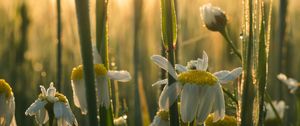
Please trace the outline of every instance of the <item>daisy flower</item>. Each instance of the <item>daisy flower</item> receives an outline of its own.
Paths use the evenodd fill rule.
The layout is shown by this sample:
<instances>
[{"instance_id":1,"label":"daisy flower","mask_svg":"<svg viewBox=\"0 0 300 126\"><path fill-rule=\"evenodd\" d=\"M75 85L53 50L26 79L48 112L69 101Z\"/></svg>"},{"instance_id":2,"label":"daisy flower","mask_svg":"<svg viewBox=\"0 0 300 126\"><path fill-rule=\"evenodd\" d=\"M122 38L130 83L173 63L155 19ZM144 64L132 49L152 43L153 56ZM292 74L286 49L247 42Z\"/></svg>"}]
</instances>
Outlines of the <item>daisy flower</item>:
<instances>
[{"instance_id":1,"label":"daisy flower","mask_svg":"<svg viewBox=\"0 0 300 126\"><path fill-rule=\"evenodd\" d=\"M46 90L44 86L40 85L41 91L41 93L36 101L30 105L30 107L26 110L25 115L34 116L36 121L39 125L45 124L49 119L49 116L54 116L57 121L57 125L60 126L69 126L78 125L77 121L74 115L71 110L68 100L63 94L57 92L55 86L54 88L53 83L50 83L50 87Z\"/></svg>"},{"instance_id":2,"label":"daisy flower","mask_svg":"<svg viewBox=\"0 0 300 126\"><path fill-rule=\"evenodd\" d=\"M126 82L132 79L129 72L123 70L119 71L111 70L107 70L104 64L99 63L97 62L101 62L99 54L95 53L95 50L94 53L94 57L95 61L94 62L95 81L97 89L98 101L99 104L104 107L109 108L110 103L109 94L108 80L110 79L115 80L121 82ZM78 66L73 68L71 76L71 83L73 91L73 97L75 106L81 109L82 114L87 114L87 104L86 97L85 82L83 78L83 67L84 66L80 65Z\"/></svg>"},{"instance_id":3,"label":"daisy flower","mask_svg":"<svg viewBox=\"0 0 300 126\"><path fill-rule=\"evenodd\" d=\"M3 126L14 126L16 125L15 120L15 114L14 116L15 110L15 105L14 96L12 90L12 89L8 83L3 79L0 79L0 125Z\"/></svg>"},{"instance_id":4,"label":"daisy flower","mask_svg":"<svg viewBox=\"0 0 300 126\"><path fill-rule=\"evenodd\" d=\"M152 124L151 122L150 126L167 126L171 125L169 123L169 115L168 111L163 110L159 110L156 114L154 118Z\"/></svg>"},{"instance_id":5,"label":"daisy flower","mask_svg":"<svg viewBox=\"0 0 300 126\"><path fill-rule=\"evenodd\" d=\"M277 75L277 78L285 84L287 85L290 91L290 93L295 93L296 91L300 86L299 82L296 80L292 78L286 78L288 77L284 74L281 73Z\"/></svg>"},{"instance_id":6,"label":"daisy flower","mask_svg":"<svg viewBox=\"0 0 300 126\"><path fill-rule=\"evenodd\" d=\"M203 59L197 58L199 59L190 61L186 67L178 64L174 67L181 73L177 74L175 70L172 66L167 59L159 55L155 55L151 57L152 61L160 67L166 70L170 75L176 79L176 82L170 85L166 85L163 90L160 96L159 101L159 107L164 110L168 110L169 106L172 105L177 98L180 93L181 95L181 106L180 108L181 118L183 122L192 122L195 118L198 123L202 124L208 116L210 112L214 111L214 122L224 118L225 114L225 103L221 83L227 83L239 77L243 69L240 67L230 71L225 70L214 73L213 74L207 71L208 63L208 58L207 54L203 51ZM157 82L153 85L167 84L168 81L165 79Z\"/></svg>"},{"instance_id":7,"label":"daisy flower","mask_svg":"<svg viewBox=\"0 0 300 126\"><path fill-rule=\"evenodd\" d=\"M200 10L200 14L203 20L205 25L209 30L214 31L220 31L224 30L227 23L227 19L225 14L220 8L216 7L214 7L209 3L204 5L199 8Z\"/></svg>"}]
</instances>

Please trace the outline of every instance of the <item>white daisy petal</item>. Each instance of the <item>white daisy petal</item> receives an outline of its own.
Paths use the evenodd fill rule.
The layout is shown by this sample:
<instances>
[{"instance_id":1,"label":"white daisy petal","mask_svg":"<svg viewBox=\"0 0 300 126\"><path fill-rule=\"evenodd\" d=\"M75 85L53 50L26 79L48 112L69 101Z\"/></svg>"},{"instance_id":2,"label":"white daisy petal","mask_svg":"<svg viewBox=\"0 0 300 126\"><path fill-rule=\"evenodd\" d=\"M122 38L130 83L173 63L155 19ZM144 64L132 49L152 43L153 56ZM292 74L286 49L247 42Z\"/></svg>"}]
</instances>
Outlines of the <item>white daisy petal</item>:
<instances>
[{"instance_id":1,"label":"white daisy petal","mask_svg":"<svg viewBox=\"0 0 300 126\"><path fill-rule=\"evenodd\" d=\"M85 115L86 113L87 115L87 106L86 95L86 91L85 84L83 79L79 80L71 80L71 82L73 93L73 98L75 106L81 109L81 113Z\"/></svg>"},{"instance_id":2,"label":"white daisy petal","mask_svg":"<svg viewBox=\"0 0 300 126\"><path fill-rule=\"evenodd\" d=\"M177 75L173 67L167 59L159 55L153 55L152 57L151 55L151 60L157 65L163 69L167 71L168 71L168 73L176 79L177 79Z\"/></svg>"},{"instance_id":3,"label":"white daisy petal","mask_svg":"<svg viewBox=\"0 0 300 126\"><path fill-rule=\"evenodd\" d=\"M54 86L54 83L52 82L51 81L50 86L47 90L47 96L55 97L56 89Z\"/></svg>"},{"instance_id":4,"label":"white daisy petal","mask_svg":"<svg viewBox=\"0 0 300 126\"><path fill-rule=\"evenodd\" d=\"M159 98L159 108L161 108L163 110L168 110L171 104L172 105L174 103L178 96L180 92L181 88L180 84L177 82L174 83L170 85L171 86L167 85L165 86Z\"/></svg>"},{"instance_id":5,"label":"white daisy petal","mask_svg":"<svg viewBox=\"0 0 300 126\"><path fill-rule=\"evenodd\" d=\"M7 110L6 107L6 97L4 93L2 94L0 94L0 119L5 116Z\"/></svg>"},{"instance_id":6,"label":"white daisy petal","mask_svg":"<svg viewBox=\"0 0 300 126\"><path fill-rule=\"evenodd\" d=\"M96 79L97 88L98 92L97 90L98 94L98 102L99 102L101 106L106 106L104 107L108 108L110 104L109 96L109 94L108 90L109 90L108 86L107 77L105 76L97 76Z\"/></svg>"},{"instance_id":7,"label":"white daisy petal","mask_svg":"<svg viewBox=\"0 0 300 126\"><path fill-rule=\"evenodd\" d=\"M168 79L162 79L164 80L160 80L156 82L153 84L152 85L152 86L156 86L159 85L160 86L161 85L168 84Z\"/></svg>"},{"instance_id":8,"label":"white daisy petal","mask_svg":"<svg viewBox=\"0 0 300 126\"><path fill-rule=\"evenodd\" d=\"M216 97L214 107L214 117L213 122L215 122L219 120L224 118L225 116L225 104L224 95L221 87L218 83L217 88L215 94L216 92Z\"/></svg>"},{"instance_id":9,"label":"white daisy petal","mask_svg":"<svg viewBox=\"0 0 300 126\"><path fill-rule=\"evenodd\" d=\"M205 87L207 88L202 88L200 91L202 92L198 95L203 97L201 99L199 102L199 105L197 111L197 123L200 124L204 123L204 122L208 116L212 109L213 103L214 105L215 95L216 95L214 91L214 88L212 87Z\"/></svg>"},{"instance_id":10,"label":"white daisy petal","mask_svg":"<svg viewBox=\"0 0 300 126\"><path fill-rule=\"evenodd\" d=\"M41 91L43 96L46 96L47 94L47 92L44 86L42 85L40 85Z\"/></svg>"},{"instance_id":11,"label":"white daisy petal","mask_svg":"<svg viewBox=\"0 0 300 126\"><path fill-rule=\"evenodd\" d=\"M7 108L6 112L7 110L6 115L6 123L9 124L13 121L13 119L15 112L15 105L14 96L12 96L8 99L7 104L7 106L6 110Z\"/></svg>"},{"instance_id":12,"label":"white daisy petal","mask_svg":"<svg viewBox=\"0 0 300 126\"><path fill-rule=\"evenodd\" d=\"M93 46L92 50L93 48L92 52L93 50L93 60L94 64L102 64L103 63L100 55L96 46Z\"/></svg>"},{"instance_id":13,"label":"white daisy petal","mask_svg":"<svg viewBox=\"0 0 300 126\"><path fill-rule=\"evenodd\" d=\"M44 124L49 120L48 113L46 109L43 108L39 110L35 116L35 119L38 124Z\"/></svg>"},{"instance_id":14,"label":"white daisy petal","mask_svg":"<svg viewBox=\"0 0 300 126\"><path fill-rule=\"evenodd\" d=\"M31 116L36 114L40 109L44 108L44 107L47 103L47 101L44 101L39 99L37 100L33 103L32 103L28 109L26 110L25 115L30 115Z\"/></svg>"},{"instance_id":15,"label":"white daisy petal","mask_svg":"<svg viewBox=\"0 0 300 126\"><path fill-rule=\"evenodd\" d=\"M240 76L242 72L242 68L241 67L237 67L239 68L236 68L229 72L230 71L223 70L225 71L220 71L213 74L218 78L218 79L220 82L221 83L227 83L235 79Z\"/></svg>"},{"instance_id":16,"label":"white daisy petal","mask_svg":"<svg viewBox=\"0 0 300 126\"><path fill-rule=\"evenodd\" d=\"M180 72L184 72L189 70L184 66L180 64L175 64L175 70L179 71Z\"/></svg>"},{"instance_id":17,"label":"white daisy petal","mask_svg":"<svg viewBox=\"0 0 300 126\"><path fill-rule=\"evenodd\" d=\"M155 116L152 123L151 122L150 126L169 126L169 124L170 126L169 121L164 120L159 117L160 116Z\"/></svg>"},{"instance_id":18,"label":"white daisy petal","mask_svg":"<svg viewBox=\"0 0 300 126\"><path fill-rule=\"evenodd\" d=\"M63 117L64 112L65 108L64 106L66 105L62 102L55 102L53 108L54 114L56 119L57 118L58 119Z\"/></svg>"},{"instance_id":19,"label":"white daisy petal","mask_svg":"<svg viewBox=\"0 0 300 126\"><path fill-rule=\"evenodd\" d=\"M132 79L131 78L131 77L129 72L127 71L110 71L112 70L108 71L107 76L111 79L116 80L122 82L126 82Z\"/></svg>"},{"instance_id":20,"label":"white daisy petal","mask_svg":"<svg viewBox=\"0 0 300 126\"><path fill-rule=\"evenodd\" d=\"M208 67L208 57L206 52L204 51L203 50L203 54L202 59L200 64L200 59L198 63L199 63L198 66L199 64L199 69L197 70L201 70L206 71Z\"/></svg>"},{"instance_id":21,"label":"white daisy petal","mask_svg":"<svg viewBox=\"0 0 300 126\"><path fill-rule=\"evenodd\" d=\"M182 121L186 123L188 122L192 122L195 119L198 105L199 99L199 86L190 84L185 84L183 87L181 94L181 109L180 107L181 117Z\"/></svg>"}]
</instances>

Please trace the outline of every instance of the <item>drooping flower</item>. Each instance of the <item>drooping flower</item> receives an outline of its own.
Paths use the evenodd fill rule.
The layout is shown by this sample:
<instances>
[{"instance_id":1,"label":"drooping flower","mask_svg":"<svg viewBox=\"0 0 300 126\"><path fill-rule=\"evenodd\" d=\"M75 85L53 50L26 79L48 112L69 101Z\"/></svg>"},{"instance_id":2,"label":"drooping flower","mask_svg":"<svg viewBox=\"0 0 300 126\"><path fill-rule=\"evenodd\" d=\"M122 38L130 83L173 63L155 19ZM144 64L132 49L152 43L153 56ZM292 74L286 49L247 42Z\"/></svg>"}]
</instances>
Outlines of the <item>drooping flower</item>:
<instances>
[{"instance_id":1,"label":"drooping flower","mask_svg":"<svg viewBox=\"0 0 300 126\"><path fill-rule=\"evenodd\" d=\"M226 115L225 116L223 120L220 120L216 122L213 122L214 117L213 116L215 115L210 114L206 120L205 121L205 126L237 126L237 121L235 117Z\"/></svg>"},{"instance_id":2,"label":"drooping flower","mask_svg":"<svg viewBox=\"0 0 300 126\"><path fill-rule=\"evenodd\" d=\"M15 117L15 106L14 95L10 86L4 79L0 79L0 126L16 126Z\"/></svg>"},{"instance_id":3,"label":"drooping flower","mask_svg":"<svg viewBox=\"0 0 300 126\"><path fill-rule=\"evenodd\" d=\"M113 122L115 126L127 126L127 115L122 115L124 116L121 116L117 118L114 119Z\"/></svg>"},{"instance_id":4,"label":"drooping flower","mask_svg":"<svg viewBox=\"0 0 300 126\"><path fill-rule=\"evenodd\" d=\"M225 14L220 8L212 6L210 3L204 5L199 8L200 10L200 14L203 20L205 25L209 30L214 31L220 31L224 30L227 23L227 19Z\"/></svg>"},{"instance_id":5,"label":"drooping flower","mask_svg":"<svg viewBox=\"0 0 300 126\"><path fill-rule=\"evenodd\" d=\"M41 94L39 95L37 100L33 103L30 106L26 111L25 114L31 116L35 116L35 118L36 122L40 125L45 124L49 119L49 117L54 116L57 121L57 125L60 126L69 126L78 125L77 121L71 109L67 98L62 94L56 91L56 89L53 85L53 83L50 83L50 87L46 90L44 86L40 85L41 90ZM54 114L55 115L50 115L50 114Z\"/></svg>"},{"instance_id":6,"label":"drooping flower","mask_svg":"<svg viewBox=\"0 0 300 126\"><path fill-rule=\"evenodd\" d=\"M132 79L129 72L123 70L119 71L111 70L107 70L104 64L99 63L97 62L101 62L101 58L99 58L99 54L94 52L94 56L96 60L94 62L95 84L96 82L97 93L98 103L102 106L109 108L110 103L109 94L108 80L110 79L115 80L121 82L126 82ZM83 77L83 67L84 66L80 65L78 66L73 68L71 76L71 83L73 91L73 97L76 108L77 107L81 109L82 114L87 114L87 103L86 98L85 83Z\"/></svg>"},{"instance_id":7,"label":"drooping flower","mask_svg":"<svg viewBox=\"0 0 300 126\"><path fill-rule=\"evenodd\" d=\"M287 78L287 76L285 74L281 73L277 75L277 78L285 84L287 85L290 91L290 93L295 93L298 88L300 87L300 83L296 80L292 78Z\"/></svg>"},{"instance_id":8,"label":"drooping flower","mask_svg":"<svg viewBox=\"0 0 300 126\"><path fill-rule=\"evenodd\" d=\"M174 67L181 73L177 74L175 70L172 66L167 59L159 55L155 55L151 57L152 61L160 67L166 70L173 77L178 81L170 85L166 85L163 90L160 96L159 101L159 107L164 110L168 110L169 106L172 105L177 98L180 93L181 95L181 109L180 107L181 118L183 122L192 122L195 118L198 123L202 124L210 113L210 112L214 111L214 122L224 118L225 114L225 103L221 83L227 83L235 79L240 75L242 71L241 67L235 69L231 71L224 70L214 73L213 74L207 71L208 63L208 59L207 54L203 51L203 59L198 58L197 60L193 60L188 63L187 67L178 64ZM165 80L161 80L153 84L154 85L166 84L169 81Z\"/></svg>"},{"instance_id":9,"label":"drooping flower","mask_svg":"<svg viewBox=\"0 0 300 126\"><path fill-rule=\"evenodd\" d=\"M169 120L169 112L164 110L159 110L156 114L151 124L149 125L152 126L168 126L170 125Z\"/></svg>"}]
</instances>

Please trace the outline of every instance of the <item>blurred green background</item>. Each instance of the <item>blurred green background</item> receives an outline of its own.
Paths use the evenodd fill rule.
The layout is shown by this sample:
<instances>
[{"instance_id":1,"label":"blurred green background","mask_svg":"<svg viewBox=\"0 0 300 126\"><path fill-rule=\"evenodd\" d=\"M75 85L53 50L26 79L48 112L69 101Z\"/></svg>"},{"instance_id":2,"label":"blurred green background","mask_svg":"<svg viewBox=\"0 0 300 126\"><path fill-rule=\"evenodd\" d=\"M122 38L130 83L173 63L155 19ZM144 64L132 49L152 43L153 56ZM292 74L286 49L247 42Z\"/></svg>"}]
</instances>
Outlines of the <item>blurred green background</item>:
<instances>
[{"instance_id":1,"label":"blurred green background","mask_svg":"<svg viewBox=\"0 0 300 126\"><path fill-rule=\"evenodd\" d=\"M56 46L57 42L56 37L56 0L0 0L0 78L4 79L11 84L15 95L16 103L16 118L19 125L34 125L34 117L26 117L24 113L29 106L37 97L40 92L39 85L46 85L47 88L50 82L56 82ZM141 14L138 41L140 43L138 48L140 63L138 67L139 71L139 79L142 114L144 125L148 125L153 118L158 108L157 102L160 91L158 87L153 87L150 85L160 78L160 70L150 60L151 55L161 53L160 11L160 0L143 0L141 10L133 10L135 0L109 0L109 52L111 68L121 70L128 70L133 77L134 65L133 58L135 55L133 51L134 35L134 12L139 11ZM211 2L214 6L218 6L226 12L229 22L230 35L240 50L241 44L240 37L243 12L243 8L242 1L232 0L220 1L222 0L175 0L177 8L178 27L177 62L184 65L188 61L202 56L203 49L208 53L209 59L209 70L214 72L223 69L231 69L241 65L241 62L234 56L222 37L219 33L208 31L204 26L200 18L199 7L204 4ZM300 25L298 24L300 19L300 5L298 1L294 0L287 1L287 11L285 19L279 19L279 0L273 0L273 10L272 14L269 68L268 91L275 100L284 99L289 106L284 121L288 124L297 119L295 111L295 96L289 94L287 88L276 80L276 76L279 72L283 72L289 76L300 80L300 56L298 51L300 48ZM62 63L62 91L67 97L80 125L86 124L87 120L73 104L70 76L72 68L82 63L81 60L74 0L62 0ZM120 106L117 114L121 115L125 113L129 115L128 124L134 126L134 116L129 116L135 111L134 102L134 80L119 84L115 82L113 87L118 89ZM90 5L92 41L95 42L95 0L90 0ZM279 22L285 21L286 25L284 37L283 41L279 40ZM279 42L283 42L283 46L279 46ZM228 84L227 89L233 86ZM269 5L269 1L266 1L266 5ZM283 52L279 53L281 48Z\"/></svg>"}]
</instances>

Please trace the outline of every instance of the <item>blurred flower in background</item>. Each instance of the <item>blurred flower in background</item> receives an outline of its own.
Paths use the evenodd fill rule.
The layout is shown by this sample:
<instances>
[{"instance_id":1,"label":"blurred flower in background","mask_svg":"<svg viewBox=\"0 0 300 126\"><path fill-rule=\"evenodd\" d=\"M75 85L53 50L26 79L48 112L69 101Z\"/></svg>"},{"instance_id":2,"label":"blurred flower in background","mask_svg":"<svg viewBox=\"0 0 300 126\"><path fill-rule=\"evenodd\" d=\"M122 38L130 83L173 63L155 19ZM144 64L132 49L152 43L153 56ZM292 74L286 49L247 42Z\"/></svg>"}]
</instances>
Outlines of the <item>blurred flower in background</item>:
<instances>
[{"instance_id":1,"label":"blurred flower in background","mask_svg":"<svg viewBox=\"0 0 300 126\"><path fill-rule=\"evenodd\" d=\"M114 119L114 125L117 126L127 126L127 115L123 115L119 117Z\"/></svg>"},{"instance_id":2,"label":"blurred flower in background","mask_svg":"<svg viewBox=\"0 0 300 126\"><path fill-rule=\"evenodd\" d=\"M268 126L277 126L281 125L281 121L284 117L284 115L285 111L288 107L284 101L272 101L272 103L280 118L280 121L277 117L276 114L272 108L272 106L268 103L266 103L266 110L265 125Z\"/></svg>"},{"instance_id":3,"label":"blurred flower in background","mask_svg":"<svg viewBox=\"0 0 300 126\"><path fill-rule=\"evenodd\" d=\"M298 89L300 85L298 81L292 78L286 78L288 77L284 74L281 73L277 75L277 78L285 84L287 85L290 91L290 93L295 93L297 89Z\"/></svg>"},{"instance_id":4,"label":"blurred flower in background","mask_svg":"<svg viewBox=\"0 0 300 126\"><path fill-rule=\"evenodd\" d=\"M167 70L177 81L173 84L165 86L160 96L159 101L159 106L164 110L168 110L169 106L173 104L178 95L181 94L181 106L180 108L181 118L184 123L191 122L196 118L197 123L202 124L210 113L214 111L214 122L224 118L225 114L225 103L221 83L227 83L239 77L242 72L242 68L240 67L230 71L225 70L217 72L213 74L207 71L208 65L208 57L206 53L207 52L203 52L203 59L199 58L197 60L193 60L188 63L187 67L177 64L174 69L171 65L168 60L163 57L159 55L155 55L151 57L152 61L157 65L163 69ZM161 80L152 85L166 84L168 80ZM182 73L178 74L175 71L176 70Z\"/></svg>"},{"instance_id":5,"label":"blurred flower in background","mask_svg":"<svg viewBox=\"0 0 300 126\"><path fill-rule=\"evenodd\" d=\"M227 23L227 19L225 14L220 8L212 6L210 3L204 5L199 8L200 10L200 14L203 20L205 25L209 30L214 31L220 31L224 30Z\"/></svg>"},{"instance_id":6,"label":"blurred flower in background","mask_svg":"<svg viewBox=\"0 0 300 126\"><path fill-rule=\"evenodd\" d=\"M14 96L12 90L12 89L8 83L3 79L0 79L0 125L3 126L16 126L15 117L15 103Z\"/></svg>"},{"instance_id":7,"label":"blurred flower in background","mask_svg":"<svg viewBox=\"0 0 300 126\"><path fill-rule=\"evenodd\" d=\"M25 114L31 116L35 116L35 118L36 122L40 125L45 124L51 117L55 117L58 126L71 126L75 125L78 126L77 121L71 110L68 100L63 94L56 92L56 88L53 85L53 83L50 83L50 87L46 90L44 86L40 86L41 90L42 93L41 93L36 101L30 105L30 107L26 110ZM54 120L49 120L52 121Z\"/></svg>"}]
</instances>

